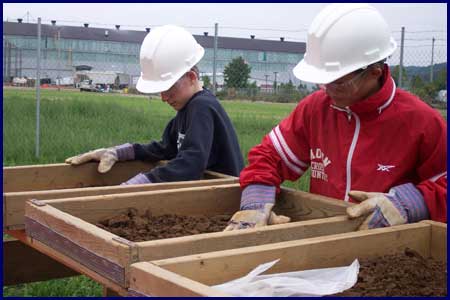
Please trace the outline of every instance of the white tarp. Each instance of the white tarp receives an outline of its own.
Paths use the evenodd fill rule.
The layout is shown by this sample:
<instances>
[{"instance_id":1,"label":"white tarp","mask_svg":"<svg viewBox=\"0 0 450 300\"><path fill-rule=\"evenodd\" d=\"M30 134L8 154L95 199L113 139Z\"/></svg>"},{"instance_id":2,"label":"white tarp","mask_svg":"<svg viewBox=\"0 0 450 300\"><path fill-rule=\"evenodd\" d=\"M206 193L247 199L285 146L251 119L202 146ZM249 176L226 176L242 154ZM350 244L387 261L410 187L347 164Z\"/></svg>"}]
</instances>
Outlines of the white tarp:
<instances>
[{"instance_id":1,"label":"white tarp","mask_svg":"<svg viewBox=\"0 0 450 300\"><path fill-rule=\"evenodd\" d=\"M277 260L260 265L245 276L213 287L234 296L261 296L265 297L282 296L320 296L336 294L352 287L357 281L359 270L359 263L356 258L351 265L346 267L326 268L292 272L264 275L258 275L269 269L280 260Z\"/></svg>"}]
</instances>

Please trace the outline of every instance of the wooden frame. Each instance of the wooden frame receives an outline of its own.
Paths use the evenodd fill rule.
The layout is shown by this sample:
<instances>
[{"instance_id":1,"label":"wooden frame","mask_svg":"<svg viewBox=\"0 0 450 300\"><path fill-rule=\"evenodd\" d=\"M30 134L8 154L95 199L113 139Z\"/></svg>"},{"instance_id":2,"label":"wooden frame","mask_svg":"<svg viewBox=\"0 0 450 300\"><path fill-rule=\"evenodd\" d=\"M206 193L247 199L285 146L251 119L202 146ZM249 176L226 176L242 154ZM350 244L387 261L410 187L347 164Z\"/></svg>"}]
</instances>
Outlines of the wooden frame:
<instances>
[{"instance_id":1,"label":"wooden frame","mask_svg":"<svg viewBox=\"0 0 450 300\"><path fill-rule=\"evenodd\" d=\"M166 163L165 161L154 163L139 161L127 161L125 162L117 162L109 172L102 174L97 171L98 162L91 162L76 166L62 163L58 164L32 165L8 167L3 168L3 193L16 192L33 191L65 189L89 187L118 185L140 172L144 172ZM211 171L206 171L203 179L235 178L235 177Z\"/></svg>"},{"instance_id":2,"label":"wooden frame","mask_svg":"<svg viewBox=\"0 0 450 300\"><path fill-rule=\"evenodd\" d=\"M102 174L97 171L98 163L94 162L88 163L78 166L73 166L66 164L57 164L35 165L8 167L3 168L3 231L13 235L24 229L25 201L32 199L39 199L44 200L49 199L66 198L135 192L161 190L189 187L228 184L237 182L239 178L211 171L205 171L203 180L177 182L173 182L126 186L117 185L136 174L153 168L166 162L154 163L135 161L126 162L118 162L107 174ZM44 255L18 240L8 239L3 241L4 285L10 285L71 276L79 274L53 259Z\"/></svg>"},{"instance_id":3,"label":"wooden frame","mask_svg":"<svg viewBox=\"0 0 450 300\"><path fill-rule=\"evenodd\" d=\"M209 287L243 276L260 264L279 259L281 260L267 273L287 272L301 270L349 265L356 258L372 258L387 254L400 253L407 247L412 248L425 257L430 257L447 263L447 224L430 221L423 221L418 223L402 225L392 227L345 233L265 245L200 254L148 262L141 262L133 264L130 269L130 282L129 295L140 296L229 296L222 292Z\"/></svg>"},{"instance_id":4,"label":"wooden frame","mask_svg":"<svg viewBox=\"0 0 450 300\"><path fill-rule=\"evenodd\" d=\"M329 198L283 188L274 211L291 217L295 222L287 224L269 226L259 229L252 229L236 231L211 233L175 238L143 242L131 242L90 224L107 217L113 216L126 211L132 207L143 213L146 209L150 209L153 215L161 215L167 213L173 213L185 215L205 215L232 214L239 209L241 191L239 184L202 187L194 187L181 189L83 197L51 200L34 200L26 202L25 225L29 244L39 247L49 255L56 255L76 270L80 270L80 264L94 276L96 274L112 283L109 287L118 291L129 286L129 268L132 263L199 253L271 243L320 235L352 231L358 227L360 220L346 220L345 209L350 204ZM317 218L334 217L326 219L317 220Z\"/></svg>"},{"instance_id":5,"label":"wooden frame","mask_svg":"<svg viewBox=\"0 0 450 300\"><path fill-rule=\"evenodd\" d=\"M126 186L120 186L119 184L140 172L151 169L158 165L139 161L117 162L112 170L105 174L98 173L97 169L98 163L88 163L76 167L66 164L56 164L10 167L4 168L3 220L3 230L15 230L24 228L23 220L25 200L36 199L44 200L51 199L66 198L134 192L172 189L176 188L228 184L237 182L239 178L211 171L206 171L203 180L149 184Z\"/></svg>"}]
</instances>

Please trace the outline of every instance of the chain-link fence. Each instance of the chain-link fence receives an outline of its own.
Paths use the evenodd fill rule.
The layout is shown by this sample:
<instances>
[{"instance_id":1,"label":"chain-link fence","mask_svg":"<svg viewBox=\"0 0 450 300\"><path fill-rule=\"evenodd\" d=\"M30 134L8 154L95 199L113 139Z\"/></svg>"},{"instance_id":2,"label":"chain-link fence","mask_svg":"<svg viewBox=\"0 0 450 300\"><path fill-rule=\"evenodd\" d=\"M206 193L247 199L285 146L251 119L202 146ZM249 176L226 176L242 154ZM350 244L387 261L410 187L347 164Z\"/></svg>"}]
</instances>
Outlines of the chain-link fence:
<instances>
[{"instance_id":1,"label":"chain-link fence","mask_svg":"<svg viewBox=\"0 0 450 300\"><path fill-rule=\"evenodd\" d=\"M106 29L68 26L42 25L40 72L40 82L43 87L71 88L83 91L112 92L137 92L135 86L140 74L139 57L140 43L147 32L120 32L120 28ZM287 41L282 37L278 40L261 40L252 35L249 39L212 36L205 33L195 38L206 48L205 56L199 64L201 78L205 86L215 91L220 99L245 99L259 101L295 102L316 89L316 85L298 81L292 73L293 68L303 58L305 43ZM429 104L446 108L447 57L446 32L413 32L403 29L393 33L399 48L388 61L397 85L418 95ZM37 66L37 48L38 40L36 35L8 34L12 27L26 25L29 31L38 24L7 24L3 37L3 85L35 86ZM108 37L118 37L113 41L108 41ZM89 39L82 39L85 34Z\"/></svg>"}]
</instances>

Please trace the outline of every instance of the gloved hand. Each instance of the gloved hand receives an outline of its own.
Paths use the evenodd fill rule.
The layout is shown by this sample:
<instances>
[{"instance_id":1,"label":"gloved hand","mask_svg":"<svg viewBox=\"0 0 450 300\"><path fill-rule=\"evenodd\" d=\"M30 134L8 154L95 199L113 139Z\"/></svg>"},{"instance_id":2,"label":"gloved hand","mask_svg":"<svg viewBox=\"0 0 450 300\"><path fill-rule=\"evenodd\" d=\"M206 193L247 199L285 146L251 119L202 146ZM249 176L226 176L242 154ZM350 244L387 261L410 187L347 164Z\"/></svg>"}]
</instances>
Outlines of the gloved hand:
<instances>
[{"instance_id":1,"label":"gloved hand","mask_svg":"<svg viewBox=\"0 0 450 300\"><path fill-rule=\"evenodd\" d=\"M72 165L79 165L93 160L100 161L98 168L99 173L105 173L109 171L118 159L117 151L113 148L100 148L102 149L97 149L83 154L72 157L66 159L65 162Z\"/></svg>"},{"instance_id":2,"label":"gloved hand","mask_svg":"<svg viewBox=\"0 0 450 300\"><path fill-rule=\"evenodd\" d=\"M117 161L134 160L134 149L130 143L125 144L109 148L102 148L90 151L86 153L71 157L66 159L65 162L72 165L78 165L94 160L100 162L97 170L101 173L107 173Z\"/></svg>"},{"instance_id":3,"label":"gloved hand","mask_svg":"<svg viewBox=\"0 0 450 300\"><path fill-rule=\"evenodd\" d=\"M347 208L346 212L350 218L355 218L366 215L368 216L357 230L362 230L382 227L386 227L408 223L417 222L421 220L428 219L429 215L422 194L417 190L413 184L408 183L393 188L387 193L379 193L356 191L350 191L349 196L362 203Z\"/></svg>"},{"instance_id":4,"label":"gloved hand","mask_svg":"<svg viewBox=\"0 0 450 300\"><path fill-rule=\"evenodd\" d=\"M270 186L258 184L253 184L248 186L243 190L241 200L240 210L234 214L229 222L229 225L223 230L226 231L249 228L258 227L275 224L280 224L289 222L291 218L284 216L278 216L272 211L275 201L275 186Z\"/></svg>"},{"instance_id":5,"label":"gloved hand","mask_svg":"<svg viewBox=\"0 0 450 300\"><path fill-rule=\"evenodd\" d=\"M258 227L269 225L288 223L290 220L290 218L282 215L278 216L272 211L271 211L274 204L265 204L264 208L260 210L240 210L234 214L229 222L229 225L223 231L227 231Z\"/></svg>"}]
</instances>

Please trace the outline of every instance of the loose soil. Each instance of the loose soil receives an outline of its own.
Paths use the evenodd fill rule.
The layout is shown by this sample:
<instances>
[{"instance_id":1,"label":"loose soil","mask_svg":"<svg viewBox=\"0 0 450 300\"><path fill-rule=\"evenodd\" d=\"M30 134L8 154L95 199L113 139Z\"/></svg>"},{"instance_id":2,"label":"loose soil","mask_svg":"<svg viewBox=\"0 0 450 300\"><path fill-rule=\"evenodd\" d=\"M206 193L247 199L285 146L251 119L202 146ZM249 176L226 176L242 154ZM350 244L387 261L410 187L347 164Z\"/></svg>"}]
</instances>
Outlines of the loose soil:
<instances>
[{"instance_id":1,"label":"loose soil","mask_svg":"<svg viewBox=\"0 0 450 300\"><path fill-rule=\"evenodd\" d=\"M429 258L424 258L415 251L407 248L404 253L384 256L374 259L360 260L360 269L357 283L352 288L332 296L371 296L375 297L398 296L447 296L447 269L445 264Z\"/></svg>"},{"instance_id":2,"label":"loose soil","mask_svg":"<svg viewBox=\"0 0 450 300\"><path fill-rule=\"evenodd\" d=\"M137 209L130 209L128 212L114 217L102 220L95 225L114 234L131 241L136 242L146 241L178 237L204 233L219 232L224 230L228 223L232 215L219 215L210 217L202 216L185 216L170 214L156 216L152 216L151 212L147 210L144 215L138 215Z\"/></svg>"}]
</instances>

